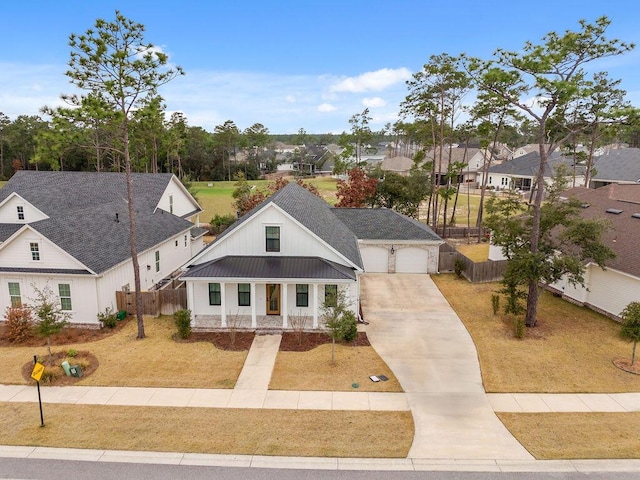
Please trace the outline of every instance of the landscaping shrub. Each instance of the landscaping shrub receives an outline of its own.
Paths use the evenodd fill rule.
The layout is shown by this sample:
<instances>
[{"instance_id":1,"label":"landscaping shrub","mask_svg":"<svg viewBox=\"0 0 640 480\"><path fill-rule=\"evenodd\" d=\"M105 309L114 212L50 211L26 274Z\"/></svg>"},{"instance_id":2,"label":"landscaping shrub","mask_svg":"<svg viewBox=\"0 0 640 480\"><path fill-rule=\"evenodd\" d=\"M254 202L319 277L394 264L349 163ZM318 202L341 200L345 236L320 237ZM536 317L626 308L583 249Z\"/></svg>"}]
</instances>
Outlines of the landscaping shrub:
<instances>
[{"instance_id":1,"label":"landscaping shrub","mask_svg":"<svg viewBox=\"0 0 640 480\"><path fill-rule=\"evenodd\" d=\"M525 321L523 317L521 316L514 316L514 322L515 336L520 339L524 338L525 332Z\"/></svg>"},{"instance_id":2,"label":"landscaping shrub","mask_svg":"<svg viewBox=\"0 0 640 480\"><path fill-rule=\"evenodd\" d=\"M210 220L210 233L213 235L217 235L221 233L228 227L235 222L236 218L237 219L235 215L231 214L221 215L217 214Z\"/></svg>"},{"instance_id":3,"label":"landscaping shrub","mask_svg":"<svg viewBox=\"0 0 640 480\"><path fill-rule=\"evenodd\" d=\"M112 329L116 327L117 323L117 315L111 307L107 307L104 312L97 313L97 318L101 324L101 328L110 328Z\"/></svg>"},{"instance_id":4,"label":"landscaping shrub","mask_svg":"<svg viewBox=\"0 0 640 480\"><path fill-rule=\"evenodd\" d=\"M173 318L178 331L178 336L182 339L186 339L190 337L192 332L191 325L191 311L187 309L182 309L174 313Z\"/></svg>"},{"instance_id":5,"label":"landscaping shrub","mask_svg":"<svg viewBox=\"0 0 640 480\"><path fill-rule=\"evenodd\" d=\"M462 276L462 272L463 272L465 268L465 264L463 260L457 257L454 263L454 272L460 279Z\"/></svg>"},{"instance_id":6,"label":"landscaping shrub","mask_svg":"<svg viewBox=\"0 0 640 480\"><path fill-rule=\"evenodd\" d=\"M342 316L341 323L342 321L342 339L347 342L351 342L355 340L358 334L357 329L357 323L355 315L352 311L345 311Z\"/></svg>"},{"instance_id":7,"label":"landscaping shrub","mask_svg":"<svg viewBox=\"0 0 640 480\"><path fill-rule=\"evenodd\" d=\"M7 339L12 343L20 343L32 336L34 329L34 323L31 311L26 305L18 307L8 307L5 314L6 330Z\"/></svg>"},{"instance_id":8,"label":"landscaping shrub","mask_svg":"<svg viewBox=\"0 0 640 480\"><path fill-rule=\"evenodd\" d=\"M493 313L495 316L499 312L500 302L500 298L499 294L493 294L491 298L492 304Z\"/></svg>"},{"instance_id":9,"label":"landscaping shrub","mask_svg":"<svg viewBox=\"0 0 640 480\"><path fill-rule=\"evenodd\" d=\"M72 348L68 350L66 354L67 354L68 357L73 358L77 356L78 355L78 351L75 349Z\"/></svg>"}]
</instances>

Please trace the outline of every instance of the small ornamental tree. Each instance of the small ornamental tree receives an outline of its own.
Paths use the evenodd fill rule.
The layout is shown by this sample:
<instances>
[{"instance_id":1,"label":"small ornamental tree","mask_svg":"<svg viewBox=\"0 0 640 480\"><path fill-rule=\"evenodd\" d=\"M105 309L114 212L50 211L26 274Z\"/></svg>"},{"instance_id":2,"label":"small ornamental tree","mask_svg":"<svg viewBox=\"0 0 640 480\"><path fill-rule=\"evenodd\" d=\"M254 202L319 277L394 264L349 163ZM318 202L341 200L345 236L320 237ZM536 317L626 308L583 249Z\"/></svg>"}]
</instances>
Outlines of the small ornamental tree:
<instances>
[{"instance_id":1,"label":"small ornamental tree","mask_svg":"<svg viewBox=\"0 0 640 480\"><path fill-rule=\"evenodd\" d=\"M350 302L344 289L337 289L335 294L326 295L324 300L320 307L328 333L332 340L331 360L331 364L335 366L335 345L336 341L353 341L357 335L357 326L355 316L351 310L349 310Z\"/></svg>"},{"instance_id":2,"label":"small ornamental tree","mask_svg":"<svg viewBox=\"0 0 640 480\"><path fill-rule=\"evenodd\" d=\"M52 364L52 357L50 336L58 333L69 323L70 317L70 313L62 309L61 303L47 284L42 289L38 289L34 284L31 284L36 296L31 301L31 308L36 320L35 330L36 334L47 339L47 348L49 356L49 364Z\"/></svg>"},{"instance_id":3,"label":"small ornamental tree","mask_svg":"<svg viewBox=\"0 0 640 480\"><path fill-rule=\"evenodd\" d=\"M20 343L32 336L34 324L32 314L30 308L26 305L20 305L22 306L7 307L5 315L6 335L7 339L12 343Z\"/></svg>"},{"instance_id":4,"label":"small ornamental tree","mask_svg":"<svg viewBox=\"0 0 640 480\"><path fill-rule=\"evenodd\" d=\"M636 348L637 344L640 339L640 302L635 301L630 303L629 303L621 313L621 317L623 321L621 332L620 331L622 338L629 340L633 343L632 355L631 360L631 365L635 364Z\"/></svg>"}]
</instances>

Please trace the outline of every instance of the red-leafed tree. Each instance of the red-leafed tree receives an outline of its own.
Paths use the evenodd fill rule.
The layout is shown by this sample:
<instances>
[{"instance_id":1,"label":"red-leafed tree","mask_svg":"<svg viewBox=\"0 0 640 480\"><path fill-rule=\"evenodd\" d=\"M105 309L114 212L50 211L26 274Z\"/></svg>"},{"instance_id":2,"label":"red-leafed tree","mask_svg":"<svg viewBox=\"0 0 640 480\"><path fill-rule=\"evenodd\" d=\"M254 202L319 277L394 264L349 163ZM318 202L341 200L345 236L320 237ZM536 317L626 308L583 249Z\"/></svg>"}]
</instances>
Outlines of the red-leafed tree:
<instances>
[{"instance_id":1,"label":"red-leafed tree","mask_svg":"<svg viewBox=\"0 0 640 480\"><path fill-rule=\"evenodd\" d=\"M280 177L269 183L264 191L255 189L249 185L242 172L238 172L236 178L235 189L233 193L235 200L234 204L240 217L252 209L273 194L286 186L289 182L286 178ZM322 197L318 189L313 185L304 182L299 178L296 183L320 198Z\"/></svg>"},{"instance_id":2,"label":"red-leafed tree","mask_svg":"<svg viewBox=\"0 0 640 480\"><path fill-rule=\"evenodd\" d=\"M376 189L379 179L370 177L361 168L357 167L348 172L348 181L338 180L337 185L337 191L336 195L339 200L335 207L359 208L372 203L376 193Z\"/></svg>"}]
</instances>

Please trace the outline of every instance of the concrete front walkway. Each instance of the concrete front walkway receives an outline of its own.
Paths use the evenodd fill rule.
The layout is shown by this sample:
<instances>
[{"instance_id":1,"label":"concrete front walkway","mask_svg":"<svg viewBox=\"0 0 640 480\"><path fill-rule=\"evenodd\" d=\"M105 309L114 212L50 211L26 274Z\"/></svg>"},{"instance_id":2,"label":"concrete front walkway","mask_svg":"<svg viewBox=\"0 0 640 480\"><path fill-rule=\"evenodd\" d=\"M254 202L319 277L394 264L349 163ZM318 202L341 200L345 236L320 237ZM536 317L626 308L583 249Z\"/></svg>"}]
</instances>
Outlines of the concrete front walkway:
<instances>
[{"instance_id":1,"label":"concrete front walkway","mask_svg":"<svg viewBox=\"0 0 640 480\"><path fill-rule=\"evenodd\" d=\"M406 393L415 422L415 436L408 458L441 459L496 459L529 460L534 459L506 429L496 416L484 391L475 346L467 330L429 276L405 274L365 274L361 279L363 313L366 321L370 322L366 329L370 342L396 375Z\"/></svg>"}]
</instances>

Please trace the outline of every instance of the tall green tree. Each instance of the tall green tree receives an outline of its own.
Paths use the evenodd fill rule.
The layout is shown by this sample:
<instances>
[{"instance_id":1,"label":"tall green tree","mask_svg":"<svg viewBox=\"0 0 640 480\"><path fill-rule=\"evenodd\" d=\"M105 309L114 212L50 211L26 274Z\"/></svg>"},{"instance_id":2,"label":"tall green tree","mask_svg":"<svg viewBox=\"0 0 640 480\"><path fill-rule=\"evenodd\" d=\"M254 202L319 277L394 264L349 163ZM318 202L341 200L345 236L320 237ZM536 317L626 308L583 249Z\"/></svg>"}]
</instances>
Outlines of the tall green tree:
<instances>
[{"instance_id":1,"label":"tall green tree","mask_svg":"<svg viewBox=\"0 0 640 480\"><path fill-rule=\"evenodd\" d=\"M631 365L635 365L636 353L636 348L637 344L640 340L640 302L630 302L620 314L623 322L621 333L622 338L630 340L633 344L631 361Z\"/></svg>"},{"instance_id":2,"label":"tall green tree","mask_svg":"<svg viewBox=\"0 0 640 480\"><path fill-rule=\"evenodd\" d=\"M571 103L588 97L592 85L585 66L595 60L623 54L634 47L617 39L610 40L604 35L611 21L604 16L591 23L581 19L578 31L567 31L562 35L552 32L544 36L540 45L527 41L522 50L512 51L497 49L492 60L484 61L463 57L463 64L473 77L479 89L503 100L519 110L533 121L536 126L540 160L534 183L536 188L531 208L531 224L527 243L529 250L523 263L523 275L527 277L528 284L527 305L525 324L529 326L535 326L539 298L540 262L544 262L542 217L545 179L549 155L572 135L570 119L556 113L565 111Z\"/></svg>"},{"instance_id":3,"label":"tall green tree","mask_svg":"<svg viewBox=\"0 0 640 480\"><path fill-rule=\"evenodd\" d=\"M500 247L508 262L503 282L508 297L516 306L511 313L518 313L517 302L519 288L527 288L533 279L537 290L542 285L550 285L565 277L570 284L584 286L584 277L585 265L591 262L604 268L607 261L616 255L602 241L602 236L609 226L601 220L586 220L580 214L581 202L574 198L567 201L561 198L561 194L567 187L566 181L567 169L561 165L557 170L553 183L548 189L547 199L540 209L538 224L537 249L532 253L532 230L536 228L534 216L523 206L518 197L514 195L502 198L494 197L487 202L487 215L485 223L492 231L492 243ZM535 323L526 325L535 327Z\"/></svg>"},{"instance_id":4,"label":"tall green tree","mask_svg":"<svg viewBox=\"0 0 640 480\"><path fill-rule=\"evenodd\" d=\"M225 164L226 166L226 179L230 181L232 180L231 170L231 154L235 157L237 147L240 140L240 131L236 125L232 120L227 120L221 125L217 125L214 129L214 140L217 149L221 152L222 158L222 164L223 180L225 176Z\"/></svg>"},{"instance_id":5,"label":"tall green tree","mask_svg":"<svg viewBox=\"0 0 640 480\"><path fill-rule=\"evenodd\" d=\"M6 138L6 128L11 122L8 116L2 112L0 112L0 178L3 179L5 178L5 155L4 157Z\"/></svg>"},{"instance_id":6,"label":"tall green tree","mask_svg":"<svg viewBox=\"0 0 640 480\"><path fill-rule=\"evenodd\" d=\"M116 114L120 128L120 145L112 147L120 152L124 159L127 189L127 199L130 233L130 249L134 273L135 293L138 329L138 338L145 338L142 310L141 281L136 238L136 223L130 149L130 122L133 112L143 104L148 98L156 95L159 87L184 73L180 67L167 68L168 56L159 49L144 40L144 26L127 18L116 10L114 21L97 19L93 28L80 35L72 34L69 39L70 51L69 69L66 73L73 85L86 92L84 95L68 95L62 97L73 105L82 105L82 99L92 94L99 94L104 101L103 109L96 105L96 116Z\"/></svg>"}]
</instances>

